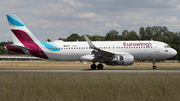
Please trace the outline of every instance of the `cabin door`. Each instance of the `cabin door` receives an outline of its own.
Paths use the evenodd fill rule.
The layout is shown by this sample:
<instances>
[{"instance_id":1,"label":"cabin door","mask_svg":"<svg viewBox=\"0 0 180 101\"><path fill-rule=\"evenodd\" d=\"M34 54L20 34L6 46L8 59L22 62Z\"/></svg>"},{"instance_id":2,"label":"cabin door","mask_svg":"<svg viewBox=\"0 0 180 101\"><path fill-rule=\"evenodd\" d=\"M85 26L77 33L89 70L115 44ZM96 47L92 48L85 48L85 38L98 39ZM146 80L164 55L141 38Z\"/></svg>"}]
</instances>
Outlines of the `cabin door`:
<instances>
[{"instance_id":1,"label":"cabin door","mask_svg":"<svg viewBox=\"0 0 180 101\"><path fill-rule=\"evenodd\" d=\"M154 53L159 53L159 48L158 44L155 44L154 47Z\"/></svg>"}]
</instances>

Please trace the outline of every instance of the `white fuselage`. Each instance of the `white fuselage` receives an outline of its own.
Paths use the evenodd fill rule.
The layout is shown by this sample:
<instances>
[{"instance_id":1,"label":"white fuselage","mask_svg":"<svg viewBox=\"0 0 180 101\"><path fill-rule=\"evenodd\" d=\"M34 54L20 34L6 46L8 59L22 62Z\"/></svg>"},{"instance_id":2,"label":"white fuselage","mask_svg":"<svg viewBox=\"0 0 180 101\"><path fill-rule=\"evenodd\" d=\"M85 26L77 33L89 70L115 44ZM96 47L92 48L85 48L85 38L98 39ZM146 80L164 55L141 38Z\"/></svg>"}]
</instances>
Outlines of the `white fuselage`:
<instances>
[{"instance_id":1,"label":"white fuselage","mask_svg":"<svg viewBox=\"0 0 180 101\"><path fill-rule=\"evenodd\" d=\"M172 48L171 48L165 43L157 41L92 41L92 42L96 47L101 49L102 50L111 51L116 53L117 54L129 54L133 55L135 60L139 60L139 59L143 60L152 59L163 59L172 57L176 55L178 53ZM55 47L61 50L57 51L52 51L57 49L52 48L54 49L53 50L50 48L45 48L44 46L40 46L47 55L49 59L53 59L63 61L77 61L81 59L79 58L85 55L89 55L92 54L93 49L89 48L89 46L87 42L71 42L55 41L54 43L59 47Z\"/></svg>"}]
</instances>

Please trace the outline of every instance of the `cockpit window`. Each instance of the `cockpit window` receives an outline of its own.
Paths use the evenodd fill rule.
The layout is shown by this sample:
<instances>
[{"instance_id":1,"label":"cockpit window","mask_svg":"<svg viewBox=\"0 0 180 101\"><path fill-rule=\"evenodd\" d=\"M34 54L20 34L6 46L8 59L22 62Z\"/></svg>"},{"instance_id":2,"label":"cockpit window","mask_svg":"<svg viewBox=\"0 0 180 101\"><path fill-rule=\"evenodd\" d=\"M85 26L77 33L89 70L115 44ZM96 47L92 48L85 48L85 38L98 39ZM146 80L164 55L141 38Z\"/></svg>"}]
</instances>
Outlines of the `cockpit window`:
<instances>
[{"instance_id":1,"label":"cockpit window","mask_svg":"<svg viewBox=\"0 0 180 101\"><path fill-rule=\"evenodd\" d=\"M165 45L164 48L170 48L170 46L169 45Z\"/></svg>"}]
</instances>

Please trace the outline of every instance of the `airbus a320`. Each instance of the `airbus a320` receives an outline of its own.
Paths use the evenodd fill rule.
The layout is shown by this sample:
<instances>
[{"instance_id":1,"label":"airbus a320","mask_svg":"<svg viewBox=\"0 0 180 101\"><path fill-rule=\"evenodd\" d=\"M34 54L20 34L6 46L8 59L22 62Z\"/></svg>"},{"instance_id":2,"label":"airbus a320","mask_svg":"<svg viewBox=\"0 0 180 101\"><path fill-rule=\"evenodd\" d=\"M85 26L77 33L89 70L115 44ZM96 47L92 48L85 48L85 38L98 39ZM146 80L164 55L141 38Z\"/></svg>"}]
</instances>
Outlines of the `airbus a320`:
<instances>
[{"instance_id":1,"label":"airbus a320","mask_svg":"<svg viewBox=\"0 0 180 101\"><path fill-rule=\"evenodd\" d=\"M60 40L58 40L51 42L43 42L37 39L28 29L21 21L17 16L13 14L8 14L10 15L6 15L10 26L10 29L12 33L12 37L14 44L12 44L4 46L7 50L19 53L46 59L50 59L62 61L92 61L91 69L103 69L103 62L107 65L118 66L120 65L125 66L132 65L135 59L136 60L153 60L153 69L156 69L157 67L155 64L155 60L158 59L163 59L170 58L176 55L177 51L169 46L169 45L163 42L155 41L90 41L88 37L86 35L85 37L86 41L78 42L64 42ZM98 66L94 63L99 62Z\"/></svg>"}]
</instances>

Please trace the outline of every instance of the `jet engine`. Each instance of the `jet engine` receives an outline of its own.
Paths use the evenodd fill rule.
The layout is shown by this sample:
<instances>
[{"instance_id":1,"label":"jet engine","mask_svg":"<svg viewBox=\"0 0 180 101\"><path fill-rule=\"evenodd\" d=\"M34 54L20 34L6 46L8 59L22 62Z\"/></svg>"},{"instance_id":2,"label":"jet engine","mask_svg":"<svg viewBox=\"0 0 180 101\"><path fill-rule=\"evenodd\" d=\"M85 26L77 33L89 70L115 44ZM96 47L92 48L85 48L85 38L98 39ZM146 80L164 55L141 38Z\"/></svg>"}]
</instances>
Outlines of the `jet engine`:
<instances>
[{"instance_id":1,"label":"jet engine","mask_svg":"<svg viewBox=\"0 0 180 101\"><path fill-rule=\"evenodd\" d=\"M125 55L120 55L116 56L112 59L105 63L108 65L114 65L112 66L118 65L122 65L126 66L131 65L133 64L134 58L132 55L128 54L123 54Z\"/></svg>"}]
</instances>

